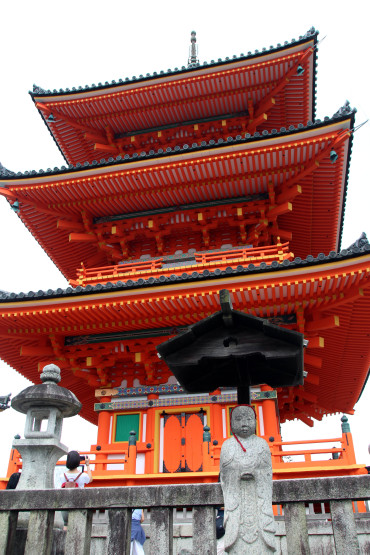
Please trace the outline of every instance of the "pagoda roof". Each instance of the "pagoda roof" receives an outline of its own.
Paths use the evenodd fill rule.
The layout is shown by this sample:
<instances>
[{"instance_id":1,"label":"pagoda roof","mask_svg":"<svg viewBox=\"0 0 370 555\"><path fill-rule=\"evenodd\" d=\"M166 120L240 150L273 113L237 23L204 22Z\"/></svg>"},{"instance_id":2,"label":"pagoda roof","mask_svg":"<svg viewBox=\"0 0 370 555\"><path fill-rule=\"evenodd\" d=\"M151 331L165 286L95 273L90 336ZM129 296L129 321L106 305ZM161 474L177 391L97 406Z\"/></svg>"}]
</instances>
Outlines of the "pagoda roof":
<instances>
[{"instance_id":1,"label":"pagoda roof","mask_svg":"<svg viewBox=\"0 0 370 555\"><path fill-rule=\"evenodd\" d=\"M137 216L140 212L197 203L209 205L224 199L226 203L244 196L266 194L269 182L273 183L277 199L293 200L288 214L280 216L279 224L292 232L291 250L300 257L338 250L341 236L355 113L347 106L330 118L276 132L257 133L253 136L232 138L173 149L124 157L102 163L38 172L33 171L20 174L3 170L0 177L0 193L8 198L10 202L18 201L20 207L19 216L49 256L68 279L74 279L76 270L82 261L88 267L90 257L101 256L94 264L102 266L111 263L108 254L109 246L99 251L99 241L75 243L72 251L69 230L58 228L60 220L66 220L79 231L84 229L82 212L92 221L117 215ZM334 147L339 158L332 164L329 154ZM301 185L302 195L293 188Z\"/></svg>"},{"instance_id":2,"label":"pagoda roof","mask_svg":"<svg viewBox=\"0 0 370 555\"><path fill-rule=\"evenodd\" d=\"M127 136L147 130L158 131L172 125L195 124L209 119L236 116L247 116L248 121L254 121L259 129L270 130L315 119L316 63L317 32L312 28L304 37L267 49L207 63L197 67L191 67L144 75L114 82L69 89L45 90L36 85L30 94L43 119L66 161L71 164L91 162L105 153L107 157L116 156L120 149L118 144ZM177 145L181 146L191 138L183 139L179 136ZM148 141L153 141L152 134Z\"/></svg>"},{"instance_id":3,"label":"pagoda roof","mask_svg":"<svg viewBox=\"0 0 370 555\"><path fill-rule=\"evenodd\" d=\"M255 316L273 319L304 333L309 342L305 355L305 369L308 373L304 388L282 389L279 395L279 408L282 421L294 418L321 418L325 414L337 412L351 412L361 392L370 364L368 341L370 321L370 244L362 242L362 246L353 246L350 250L303 260L285 261L281 264L274 262L269 266L227 268L210 274L207 270L197 275L165 276L122 283L62 289L55 291L3 294L0 299L0 351L5 361L34 382L38 379L37 365L43 361L63 362L64 387L71 389L83 404L82 415L90 421L97 421L93 408L95 387L120 386L113 378L90 366L99 366L98 356L102 345L112 345L111 354L105 352L105 367L109 367L109 360L123 349L119 346L129 344L131 353L147 349L154 340L153 347L175 333L176 328L194 323L218 310L218 292L224 288L230 290L235 308ZM135 357L127 367L132 368L137 361ZM100 347L92 352L92 344L98 343ZM91 357L92 362L89 367L86 357Z\"/></svg>"}]
</instances>

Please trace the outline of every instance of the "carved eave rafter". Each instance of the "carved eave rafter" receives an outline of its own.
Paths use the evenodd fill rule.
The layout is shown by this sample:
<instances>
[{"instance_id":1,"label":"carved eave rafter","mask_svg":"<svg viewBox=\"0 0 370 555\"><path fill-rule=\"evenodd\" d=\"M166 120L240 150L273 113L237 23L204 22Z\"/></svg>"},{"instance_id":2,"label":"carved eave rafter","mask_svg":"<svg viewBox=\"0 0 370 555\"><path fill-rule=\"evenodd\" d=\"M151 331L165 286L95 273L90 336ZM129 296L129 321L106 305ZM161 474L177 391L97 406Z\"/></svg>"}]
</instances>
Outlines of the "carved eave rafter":
<instances>
[{"instance_id":1,"label":"carved eave rafter","mask_svg":"<svg viewBox=\"0 0 370 555\"><path fill-rule=\"evenodd\" d=\"M215 206L211 203L198 204L193 210L190 205L186 207L180 207L172 212L161 210L151 211L150 215L143 215L139 213L133 213L129 219L126 214L120 219L117 215L114 219L102 218L103 222L98 221L90 227L79 226L69 236L70 242L91 242L96 244L97 248L104 249L113 260L125 260L133 256L129 245L136 242L141 243L141 251L144 241L152 245L151 256L171 255L176 249L171 248L171 238L180 234L186 247L185 252L192 246L199 250L221 247L221 239L216 237L218 229L234 229L233 238L234 246L247 244L247 234L259 224L271 227L272 235L286 235L283 230L279 230L276 223L278 213L270 210L270 198L266 195L251 195L249 199L230 199L224 203L219 203ZM278 206L282 213L287 212L292 207L286 204ZM68 222L57 223L62 227L72 229L72 225ZM265 243L269 244L270 237L266 234Z\"/></svg>"},{"instance_id":2,"label":"carved eave rafter","mask_svg":"<svg viewBox=\"0 0 370 555\"><path fill-rule=\"evenodd\" d=\"M49 356L47 360L56 360L58 365L60 361L64 368L68 368L73 375L84 380L92 387L118 387L124 379L131 388L135 379L150 385L162 383L169 378L170 373L165 364L158 359L155 348L164 338L139 339L120 341L115 340L99 342L99 338L88 344L82 338L73 345L66 344L63 335L57 338L50 334L50 341L55 352L54 358ZM46 362L41 362L40 367L44 366Z\"/></svg>"},{"instance_id":3,"label":"carved eave rafter","mask_svg":"<svg viewBox=\"0 0 370 555\"><path fill-rule=\"evenodd\" d=\"M23 361L38 359L37 366L39 373L47 363L55 363L67 372L63 386L71 385L74 378L82 379L89 387L118 387L125 379L128 387L132 386L135 379L150 385L158 384L167 381L171 374L165 363L160 360L157 355L156 346L173 335L174 331L170 330L162 337L127 339L117 340L116 333L109 341L109 334L93 336L91 341L87 340L87 336L76 336L72 342L68 342L68 337L58 332L52 334L50 330L42 333L38 346L29 343L33 336L19 331L14 336L0 334L1 338L8 338L21 344L19 355Z\"/></svg>"},{"instance_id":4,"label":"carved eave rafter","mask_svg":"<svg viewBox=\"0 0 370 555\"><path fill-rule=\"evenodd\" d=\"M156 210L147 215L140 213L132 213L130 218L126 215L98 219L93 226L85 227L81 224L76 225L67 221L58 221L58 228L75 231L69 235L70 242L85 242L94 243L99 248L103 248L110 255L112 260L125 260L130 258L130 243L137 241L142 244L145 240L152 245L151 257L171 254L171 248L165 248L169 238L180 235L191 239L191 246L199 250L220 248L221 242L215 238L218 229L225 231L225 227L234 228L233 246L278 244L281 239L290 241L293 233L278 226L278 216L292 212L294 198L303 192L300 185L282 187L279 195L275 194L272 182L268 183L268 194L252 195L247 199L229 199L215 206L211 203L204 203L191 210L191 205L171 211L165 210Z\"/></svg>"}]
</instances>

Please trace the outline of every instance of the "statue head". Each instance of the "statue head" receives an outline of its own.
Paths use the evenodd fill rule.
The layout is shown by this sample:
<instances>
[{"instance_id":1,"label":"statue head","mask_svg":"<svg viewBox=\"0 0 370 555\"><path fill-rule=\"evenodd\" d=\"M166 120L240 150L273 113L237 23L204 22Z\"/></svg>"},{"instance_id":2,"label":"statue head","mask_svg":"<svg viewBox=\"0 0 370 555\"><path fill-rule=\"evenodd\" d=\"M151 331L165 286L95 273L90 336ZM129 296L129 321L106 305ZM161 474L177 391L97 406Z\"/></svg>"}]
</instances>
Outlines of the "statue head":
<instances>
[{"instance_id":1,"label":"statue head","mask_svg":"<svg viewBox=\"0 0 370 555\"><path fill-rule=\"evenodd\" d=\"M234 408L232 412L231 419L231 427L233 434L243 438L246 438L255 433L256 429L256 417L254 409L252 407L245 405L241 405Z\"/></svg>"}]
</instances>

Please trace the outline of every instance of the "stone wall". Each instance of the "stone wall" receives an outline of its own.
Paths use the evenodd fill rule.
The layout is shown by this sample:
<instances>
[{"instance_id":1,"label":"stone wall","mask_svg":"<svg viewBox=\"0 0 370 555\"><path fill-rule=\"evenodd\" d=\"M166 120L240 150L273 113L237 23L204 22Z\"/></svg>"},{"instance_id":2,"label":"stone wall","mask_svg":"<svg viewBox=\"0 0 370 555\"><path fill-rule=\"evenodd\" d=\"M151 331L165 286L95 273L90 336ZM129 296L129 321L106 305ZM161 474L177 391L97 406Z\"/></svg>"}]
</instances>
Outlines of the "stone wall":
<instances>
[{"instance_id":1,"label":"stone wall","mask_svg":"<svg viewBox=\"0 0 370 555\"><path fill-rule=\"evenodd\" d=\"M18 514L25 510L30 513L26 544L26 553L38 555L48 552L53 539L55 510L70 510L68 529L65 535L65 553L76 555L129 553L129 537L131 522L132 508L142 507L151 511L145 525L149 539L145 546L146 553L150 550L156 555L188 553L199 555L214 555L216 549L215 526L215 508L223 504L222 492L219 484L191 484L185 485L71 489L67 490L16 490L0 491L0 554L16 553L14 542L16 535ZM281 553L292 555L303 553L336 553L346 555L357 553L370 553L370 513L353 513L353 502L370 499L370 475L346 477L274 481L273 503L284 509L284 515L276 518ZM192 507L192 522L180 521L178 517L189 513L177 511L173 528L173 509ZM326 506L328 512L318 515L306 515L309 503ZM93 516L96 523L91 527ZM52 552L57 555L56 545Z\"/></svg>"},{"instance_id":2,"label":"stone wall","mask_svg":"<svg viewBox=\"0 0 370 555\"><path fill-rule=\"evenodd\" d=\"M331 525L330 514L326 514L326 518L307 518L307 524L309 539L309 547L312 554L317 555L336 555L332 524ZM178 524L175 521L173 529L173 551L174 555L180 555L181 551L185 550L192 553L192 525L190 522ZM358 515L355 519L361 555L370 554L370 513L363 513ZM92 537L91 555L106 555L107 535L107 524L104 524L102 518L100 518L100 523L93 524ZM279 516L276 522L278 550L275 555L288 555L286 539L285 523ZM147 555L151 554L150 547L150 526L148 522L143 524L147 539L144 545L144 550ZM353 555L349 553L345 555Z\"/></svg>"}]
</instances>

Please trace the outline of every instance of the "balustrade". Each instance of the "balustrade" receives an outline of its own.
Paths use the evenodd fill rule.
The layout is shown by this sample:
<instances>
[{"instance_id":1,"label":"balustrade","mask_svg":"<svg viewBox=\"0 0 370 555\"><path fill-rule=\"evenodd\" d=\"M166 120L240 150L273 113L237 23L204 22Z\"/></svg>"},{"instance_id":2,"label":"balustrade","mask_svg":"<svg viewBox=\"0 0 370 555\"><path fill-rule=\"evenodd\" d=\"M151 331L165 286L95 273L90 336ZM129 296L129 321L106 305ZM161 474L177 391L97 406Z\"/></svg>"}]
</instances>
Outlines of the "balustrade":
<instances>
[{"instance_id":1,"label":"balustrade","mask_svg":"<svg viewBox=\"0 0 370 555\"><path fill-rule=\"evenodd\" d=\"M356 464L355 454L352 443L348 441L345 433L342 437L326 439L304 440L285 442L273 442L270 446L273 468L278 469L283 467L287 464L299 466L302 465L307 466L307 462L314 465L322 465L325 460L325 464L338 465L352 465ZM320 444L330 444L319 448L315 446ZM286 449L282 449L291 446L296 446L296 448ZM317 460L312 460L314 456ZM297 460L300 456L301 460Z\"/></svg>"},{"instance_id":2,"label":"balustrade","mask_svg":"<svg viewBox=\"0 0 370 555\"><path fill-rule=\"evenodd\" d=\"M269 442L272 458L273 471L275 476L281 477L281 473L288 473L289 478L298 476L303 468L318 469L322 476L335 474L340 469L346 469L346 472L353 474L365 474L365 466L357 465L351 437L349 433L343 432L341 437L325 439L302 440L286 442L278 441ZM136 474L136 466L138 451L135 434L132 433L130 448L126 442L118 451L116 445L111 449L92 449L88 451L81 451L81 455L89 455L95 483L100 480L109 486L109 479L114 479L114 486L119 482L120 476L123 484L127 484L126 480L129 475L130 483L134 483L137 477L138 483L143 483L143 474ZM207 426L204 430L202 452L203 456L202 465L204 481L214 481L216 471L218 475L221 444L212 441L211 431ZM22 467L22 459L14 448L11 452L7 475L8 477L14 472L18 472ZM178 479L178 474L164 473L156 476L157 483L173 481L174 476ZM5 487L7 481L4 479L0 481L0 489ZM150 472L147 471L148 483L153 482ZM187 473L187 480L192 483L191 473ZM65 462L61 460L56 464L63 467ZM322 444L323 448L316 448ZM196 479L200 481L198 474Z\"/></svg>"},{"instance_id":3,"label":"balustrade","mask_svg":"<svg viewBox=\"0 0 370 555\"><path fill-rule=\"evenodd\" d=\"M192 507L193 553L199 555L210 555L216 553L215 520L215 509L224 503L220 484L194 484L188 485L146 486L105 488L89 488L77 490L0 491L0 555L13 554L18 511L30 511L30 518L25 549L27 555L49 554L53 532L52 524L55 510L70 510L69 523L65 538L65 553L83 554L94 553L94 547L91 543L91 527L93 511L104 509L108 510L108 526L105 552L116 555L129 553L129 542L131 522L131 509L139 507L150 510L150 553L173 554L173 508ZM284 541L280 540L281 553L294 554L316 552L317 547L312 547L312 536L309 531L306 509L309 503L324 503L330 505L330 513L325 513L326 523L330 528L332 536L332 553L345 554L366 553L370 543L370 514L362 514L361 527L356 525L352 502L370 498L370 475L358 476L274 481L273 504L283 506L285 528ZM315 540L321 541L318 535Z\"/></svg>"},{"instance_id":4,"label":"balustrade","mask_svg":"<svg viewBox=\"0 0 370 555\"><path fill-rule=\"evenodd\" d=\"M77 270L77 280L70 280L71 285L76 286L80 285L85 286L89 284L94 285L98 283L104 283L109 281L113 283L123 279L128 279L135 276L145 279L157 275L163 275L182 274L185 270L199 271L201 267L205 266L209 270L216 268L222 268L227 265L236 266L245 262L252 263L259 263L264 262L268 264L274 261L282 262L286 259L291 260L295 257L289 250L289 243L252 248L247 247L228 249L230 250L207 251L195 253L192 259L190 254L186 265L183 264L166 266L166 261L164 257L158 258L153 258L141 261L126 262L122 264L97 268L88 268L82 267Z\"/></svg>"}]
</instances>

